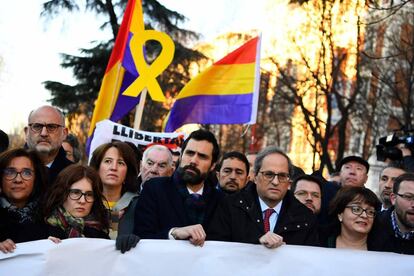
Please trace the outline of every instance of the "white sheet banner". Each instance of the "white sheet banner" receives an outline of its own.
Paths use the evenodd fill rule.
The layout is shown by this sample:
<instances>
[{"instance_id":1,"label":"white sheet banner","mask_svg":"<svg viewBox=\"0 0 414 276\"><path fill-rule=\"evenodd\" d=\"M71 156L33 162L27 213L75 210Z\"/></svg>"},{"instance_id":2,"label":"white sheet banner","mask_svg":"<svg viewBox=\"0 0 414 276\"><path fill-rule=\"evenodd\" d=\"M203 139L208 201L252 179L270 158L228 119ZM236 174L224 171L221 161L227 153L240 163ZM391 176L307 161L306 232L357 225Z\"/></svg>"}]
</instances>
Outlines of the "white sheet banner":
<instances>
[{"instance_id":1,"label":"white sheet banner","mask_svg":"<svg viewBox=\"0 0 414 276\"><path fill-rule=\"evenodd\" d=\"M162 144L167 146L172 149L176 148L181 146L185 138L185 133L164 133L150 132L138 130L115 123L109 120L104 120L97 123L96 126L93 138L91 142L89 157L89 161L93 152L97 147L105 143L108 143L114 140L123 141L125 142L128 141L133 143L143 150L146 146L152 144Z\"/></svg>"},{"instance_id":2,"label":"white sheet banner","mask_svg":"<svg viewBox=\"0 0 414 276\"><path fill-rule=\"evenodd\" d=\"M218 242L206 242L204 247L195 247L187 241L153 240L141 240L135 249L123 254L115 250L114 241L99 239L74 238L66 240L59 244L55 244L48 240L17 244L17 248L14 253L4 254L0 252L0 275L124 275L181 275L194 275L198 276L209 275L250 275L319 275L344 275L383 276L397 275L402 276L413 275L414 267L414 256L386 253L285 245L276 249L268 249L260 245Z\"/></svg>"}]
</instances>

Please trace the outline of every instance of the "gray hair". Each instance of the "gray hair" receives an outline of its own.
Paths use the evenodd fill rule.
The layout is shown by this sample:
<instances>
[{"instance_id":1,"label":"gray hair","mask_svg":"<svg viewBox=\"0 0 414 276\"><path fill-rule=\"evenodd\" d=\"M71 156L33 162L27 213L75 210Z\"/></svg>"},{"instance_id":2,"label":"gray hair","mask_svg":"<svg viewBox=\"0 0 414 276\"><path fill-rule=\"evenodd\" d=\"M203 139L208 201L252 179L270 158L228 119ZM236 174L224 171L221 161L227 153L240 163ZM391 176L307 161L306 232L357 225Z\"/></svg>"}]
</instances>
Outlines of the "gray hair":
<instances>
[{"instance_id":1,"label":"gray hair","mask_svg":"<svg viewBox=\"0 0 414 276\"><path fill-rule=\"evenodd\" d=\"M273 154L279 154L283 156L287 159L289 175L292 177L294 173L294 170L293 165L289 157L282 150L275 146L268 146L258 153L254 164L254 171L255 175L257 175L262 166L263 161L266 156Z\"/></svg>"},{"instance_id":2,"label":"gray hair","mask_svg":"<svg viewBox=\"0 0 414 276\"><path fill-rule=\"evenodd\" d=\"M170 168L173 164L173 159L171 151L165 146L163 145L157 145L157 144L149 147L144 151L142 160L143 160L144 164L147 161L149 153L155 150L163 152L166 152L168 156L167 163Z\"/></svg>"}]
</instances>

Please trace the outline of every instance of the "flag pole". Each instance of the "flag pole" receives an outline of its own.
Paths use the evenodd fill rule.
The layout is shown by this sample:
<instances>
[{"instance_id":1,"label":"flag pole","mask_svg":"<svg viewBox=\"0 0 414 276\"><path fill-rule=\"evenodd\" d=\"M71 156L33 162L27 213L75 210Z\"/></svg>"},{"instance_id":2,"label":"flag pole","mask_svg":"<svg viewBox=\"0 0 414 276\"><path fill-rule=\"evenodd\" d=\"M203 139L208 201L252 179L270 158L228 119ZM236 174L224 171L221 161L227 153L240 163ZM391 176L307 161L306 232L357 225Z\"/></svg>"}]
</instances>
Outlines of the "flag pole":
<instances>
[{"instance_id":1,"label":"flag pole","mask_svg":"<svg viewBox=\"0 0 414 276\"><path fill-rule=\"evenodd\" d=\"M144 88L141 93L140 98L140 100L137 106L136 105L136 109L134 121L134 129L139 130L140 130L140 126L142 118L143 111L145 104L147 92L147 88Z\"/></svg>"}]
</instances>

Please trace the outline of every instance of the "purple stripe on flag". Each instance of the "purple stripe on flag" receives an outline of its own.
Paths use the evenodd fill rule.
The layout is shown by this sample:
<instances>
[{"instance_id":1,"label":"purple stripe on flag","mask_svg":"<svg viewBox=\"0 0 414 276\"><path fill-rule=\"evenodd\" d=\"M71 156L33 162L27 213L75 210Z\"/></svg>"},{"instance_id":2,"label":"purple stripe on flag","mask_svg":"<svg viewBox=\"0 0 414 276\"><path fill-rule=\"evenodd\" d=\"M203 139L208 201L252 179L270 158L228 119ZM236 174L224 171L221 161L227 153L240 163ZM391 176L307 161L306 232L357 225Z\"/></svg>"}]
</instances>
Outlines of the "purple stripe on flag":
<instances>
[{"instance_id":1,"label":"purple stripe on flag","mask_svg":"<svg viewBox=\"0 0 414 276\"><path fill-rule=\"evenodd\" d=\"M252 106L253 94L231 95L208 95L194 96L177 100L174 105L170 113L170 117L165 129L166 132L172 132L183 125L188 123L213 124L240 124L249 122L252 111Z\"/></svg>"},{"instance_id":2,"label":"purple stripe on flag","mask_svg":"<svg viewBox=\"0 0 414 276\"><path fill-rule=\"evenodd\" d=\"M130 41L133 35L130 31L128 38L128 41L126 47L124 57L122 61L122 65L125 69L125 71L119 93L118 98L113 111L111 115L110 120L115 122L121 119L131 110L137 105L140 99L140 96L136 97L124 96L122 94L129 86L133 81L135 81L139 74L136 68L131 52L130 45Z\"/></svg>"}]
</instances>

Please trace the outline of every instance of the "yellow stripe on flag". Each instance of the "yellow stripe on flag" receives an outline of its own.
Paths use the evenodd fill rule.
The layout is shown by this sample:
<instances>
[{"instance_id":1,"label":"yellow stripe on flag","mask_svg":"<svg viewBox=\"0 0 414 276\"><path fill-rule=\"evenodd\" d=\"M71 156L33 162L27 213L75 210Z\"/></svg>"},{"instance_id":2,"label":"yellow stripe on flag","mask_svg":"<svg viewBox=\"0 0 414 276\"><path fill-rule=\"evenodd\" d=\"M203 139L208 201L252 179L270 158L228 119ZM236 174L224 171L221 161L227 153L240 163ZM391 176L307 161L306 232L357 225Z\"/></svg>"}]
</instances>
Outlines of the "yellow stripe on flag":
<instances>
[{"instance_id":1,"label":"yellow stripe on flag","mask_svg":"<svg viewBox=\"0 0 414 276\"><path fill-rule=\"evenodd\" d=\"M119 60L104 76L94 110L92 119L91 126L95 126L96 123L102 120L107 119L110 117L115 106L118 96L116 92L120 90L120 87L122 83L122 78L119 78L119 76L123 76L125 69L121 65ZM90 126L88 136L91 136L95 128Z\"/></svg>"},{"instance_id":2,"label":"yellow stripe on flag","mask_svg":"<svg viewBox=\"0 0 414 276\"><path fill-rule=\"evenodd\" d=\"M246 94L253 93L255 81L255 63L250 64L214 65L210 67L189 82L178 95L177 99L201 95L227 95Z\"/></svg>"}]
</instances>

